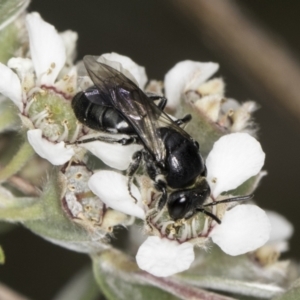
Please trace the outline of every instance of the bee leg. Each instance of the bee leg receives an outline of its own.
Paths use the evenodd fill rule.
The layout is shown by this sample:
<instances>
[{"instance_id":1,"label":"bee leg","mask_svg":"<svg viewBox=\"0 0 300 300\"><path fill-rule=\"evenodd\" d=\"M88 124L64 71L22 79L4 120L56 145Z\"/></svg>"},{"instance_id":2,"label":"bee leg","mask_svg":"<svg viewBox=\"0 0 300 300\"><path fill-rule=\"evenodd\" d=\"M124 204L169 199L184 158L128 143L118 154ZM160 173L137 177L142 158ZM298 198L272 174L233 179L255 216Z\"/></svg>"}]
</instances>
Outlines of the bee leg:
<instances>
[{"instance_id":1,"label":"bee leg","mask_svg":"<svg viewBox=\"0 0 300 300\"><path fill-rule=\"evenodd\" d=\"M178 119L175 121L176 125L180 126L181 125L188 123L190 120L191 122L192 117L191 114L187 114L187 115L180 119Z\"/></svg>"},{"instance_id":2,"label":"bee leg","mask_svg":"<svg viewBox=\"0 0 300 300\"><path fill-rule=\"evenodd\" d=\"M161 100L160 101L157 106L158 106L159 109L163 111L165 109L167 102L167 98L163 97L160 97Z\"/></svg>"},{"instance_id":3,"label":"bee leg","mask_svg":"<svg viewBox=\"0 0 300 300\"><path fill-rule=\"evenodd\" d=\"M218 217L202 208L203 209L197 208L196 210L203 213L207 215L217 222L219 224L221 224L221 221Z\"/></svg>"},{"instance_id":4,"label":"bee leg","mask_svg":"<svg viewBox=\"0 0 300 300\"><path fill-rule=\"evenodd\" d=\"M124 146L129 145L133 143L137 142L136 138L132 137L130 138L123 138L119 140L117 140L117 143L119 143L123 145Z\"/></svg>"},{"instance_id":5,"label":"bee leg","mask_svg":"<svg viewBox=\"0 0 300 300\"><path fill-rule=\"evenodd\" d=\"M155 187L158 191L162 192L162 194L158 202L158 206L157 206L160 211L165 205L167 201L167 197L166 184L164 181L160 180L159 180L155 183Z\"/></svg>"},{"instance_id":6,"label":"bee leg","mask_svg":"<svg viewBox=\"0 0 300 300\"><path fill-rule=\"evenodd\" d=\"M134 153L132 157L133 161L132 162L129 166L126 172L126 174L128 177L127 188L128 186L128 191L130 195L134 200L135 203L139 202L138 201L133 195L131 191L131 186L134 176L140 165L142 157L142 152L140 151L138 151Z\"/></svg>"},{"instance_id":7,"label":"bee leg","mask_svg":"<svg viewBox=\"0 0 300 300\"><path fill-rule=\"evenodd\" d=\"M81 144L88 143L96 141L100 141L108 143L117 143L121 144L125 146L131 144L138 141L137 140L135 137L134 137L118 139L115 139L110 137L104 136L99 136L97 137L89 138L82 140L76 141L76 144Z\"/></svg>"},{"instance_id":8,"label":"bee leg","mask_svg":"<svg viewBox=\"0 0 300 300\"><path fill-rule=\"evenodd\" d=\"M153 101L159 100L160 98L160 101L157 106L159 109L163 111L167 103L167 98L151 93L146 93L147 97Z\"/></svg>"}]
</instances>

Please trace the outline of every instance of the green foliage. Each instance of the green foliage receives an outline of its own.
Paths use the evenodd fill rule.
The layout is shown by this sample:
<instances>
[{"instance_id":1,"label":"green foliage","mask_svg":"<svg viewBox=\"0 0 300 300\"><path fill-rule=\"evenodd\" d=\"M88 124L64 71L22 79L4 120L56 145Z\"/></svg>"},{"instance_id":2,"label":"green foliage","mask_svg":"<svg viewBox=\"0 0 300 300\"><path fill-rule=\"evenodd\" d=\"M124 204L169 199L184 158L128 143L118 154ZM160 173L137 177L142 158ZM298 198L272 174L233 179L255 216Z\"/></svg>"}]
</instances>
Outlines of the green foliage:
<instances>
[{"instance_id":1,"label":"green foliage","mask_svg":"<svg viewBox=\"0 0 300 300\"><path fill-rule=\"evenodd\" d=\"M5 262L5 257L4 252L1 246L0 247L0 264L4 264Z\"/></svg>"}]
</instances>

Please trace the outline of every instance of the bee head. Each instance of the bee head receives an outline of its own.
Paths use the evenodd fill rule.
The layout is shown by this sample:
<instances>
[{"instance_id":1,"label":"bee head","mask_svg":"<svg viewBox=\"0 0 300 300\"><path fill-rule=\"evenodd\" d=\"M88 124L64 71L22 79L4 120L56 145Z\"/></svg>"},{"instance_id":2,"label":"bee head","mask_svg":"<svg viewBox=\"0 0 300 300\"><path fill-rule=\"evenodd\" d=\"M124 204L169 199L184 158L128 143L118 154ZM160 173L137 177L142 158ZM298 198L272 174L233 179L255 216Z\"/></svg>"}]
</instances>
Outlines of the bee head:
<instances>
[{"instance_id":1,"label":"bee head","mask_svg":"<svg viewBox=\"0 0 300 300\"><path fill-rule=\"evenodd\" d=\"M183 218L187 219L191 217L198 211L197 209L201 208L206 199L210 196L211 191L207 182L204 178L195 186L193 188L187 189L176 190L170 194L168 199L167 206L170 217L174 220L183 219Z\"/></svg>"}]
</instances>

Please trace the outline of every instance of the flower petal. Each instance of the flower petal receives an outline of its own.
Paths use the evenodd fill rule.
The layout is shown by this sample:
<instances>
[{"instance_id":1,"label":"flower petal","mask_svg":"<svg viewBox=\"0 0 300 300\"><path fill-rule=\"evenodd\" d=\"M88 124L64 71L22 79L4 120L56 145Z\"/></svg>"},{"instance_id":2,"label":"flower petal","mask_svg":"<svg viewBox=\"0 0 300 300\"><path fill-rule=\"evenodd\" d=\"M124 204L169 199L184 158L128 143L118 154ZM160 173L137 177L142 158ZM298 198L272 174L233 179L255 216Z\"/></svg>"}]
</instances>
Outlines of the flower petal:
<instances>
[{"instance_id":1,"label":"flower petal","mask_svg":"<svg viewBox=\"0 0 300 300\"><path fill-rule=\"evenodd\" d=\"M36 129L32 130L29 130L27 133L28 140L31 145L34 149L37 154L43 158L48 160L51 164L56 165L61 165L69 161L75 153L72 147L66 146L64 142L54 143L50 142L42 137L42 133L41 129Z\"/></svg>"},{"instance_id":2,"label":"flower petal","mask_svg":"<svg viewBox=\"0 0 300 300\"><path fill-rule=\"evenodd\" d=\"M70 30L63 31L65 32L60 33L60 37L61 37L63 41L66 54L66 63L71 66L72 65L76 55L76 45L78 38L78 33Z\"/></svg>"},{"instance_id":3,"label":"flower petal","mask_svg":"<svg viewBox=\"0 0 300 300\"><path fill-rule=\"evenodd\" d=\"M27 73L33 73L33 65L31 59L18 57L16 58L14 57L10 59L9 60L7 64L9 68L14 69L15 69L22 81L23 81Z\"/></svg>"},{"instance_id":4,"label":"flower petal","mask_svg":"<svg viewBox=\"0 0 300 300\"><path fill-rule=\"evenodd\" d=\"M117 62L121 64L123 68L129 72L134 78L137 82L140 88L143 89L148 79L144 67L140 66L134 62L131 58L113 52L111 53L107 53L100 56L103 57L107 60L113 62ZM129 75L125 73L126 77L127 76ZM112 65L112 67L116 67L114 66ZM122 70L117 69L120 71Z\"/></svg>"},{"instance_id":5,"label":"flower petal","mask_svg":"<svg viewBox=\"0 0 300 300\"><path fill-rule=\"evenodd\" d=\"M26 92L30 91L35 85L35 77L32 60L27 58L23 58L19 57L15 58L14 57L10 59L9 60L7 64L9 68L13 69L17 72L18 76L20 79L22 89Z\"/></svg>"},{"instance_id":6,"label":"flower petal","mask_svg":"<svg viewBox=\"0 0 300 300\"><path fill-rule=\"evenodd\" d=\"M261 169L264 163L265 155L260 144L257 140L246 133L233 133L222 137L214 144L213 148L209 154L206 161L206 165L208 172L207 179L212 190L213 197L217 197L222 192L234 189L251 177L257 174Z\"/></svg>"},{"instance_id":7,"label":"flower petal","mask_svg":"<svg viewBox=\"0 0 300 300\"><path fill-rule=\"evenodd\" d=\"M187 242L180 244L176 241L172 241L165 238L160 238L156 236L151 236L141 245L137 253L136 258L137 263L140 268L145 271L158 277L163 277L170 276L188 269L193 261L195 257L192 243Z\"/></svg>"},{"instance_id":8,"label":"flower petal","mask_svg":"<svg viewBox=\"0 0 300 300\"><path fill-rule=\"evenodd\" d=\"M16 104L20 111L23 111L22 92L21 84L19 79L17 75L11 69L4 65L4 64L0 63L0 74L1 78L0 83L0 93L3 93L2 94L10 99Z\"/></svg>"},{"instance_id":9,"label":"flower petal","mask_svg":"<svg viewBox=\"0 0 300 300\"><path fill-rule=\"evenodd\" d=\"M255 250L265 244L270 237L271 227L269 220L265 212L256 205L248 205L238 205L226 212L220 225L216 225L210 234L213 241L215 243L227 254L234 256L246 253Z\"/></svg>"},{"instance_id":10,"label":"flower petal","mask_svg":"<svg viewBox=\"0 0 300 300\"><path fill-rule=\"evenodd\" d=\"M171 69L166 73L164 81L165 89L165 93L168 100L167 106L174 109L179 105L182 94L188 89L192 90L197 90L201 84L205 82L209 78L219 69L219 65L211 62L205 63L198 62L187 60L178 63Z\"/></svg>"},{"instance_id":11,"label":"flower petal","mask_svg":"<svg viewBox=\"0 0 300 300\"><path fill-rule=\"evenodd\" d=\"M94 142L78 144L79 146L84 148L88 150L101 160L107 165L115 169L122 170L126 170L131 162L132 155L139 150L142 149L142 145L132 144L124 146L120 144L114 143L109 143L98 141L92 141Z\"/></svg>"},{"instance_id":12,"label":"flower petal","mask_svg":"<svg viewBox=\"0 0 300 300\"><path fill-rule=\"evenodd\" d=\"M36 74L38 79L40 79L40 85L53 85L54 82L65 63L66 59L66 53L63 41L53 26L43 20L38 13L34 12L26 15L26 23L29 36L30 48L31 55Z\"/></svg>"},{"instance_id":13,"label":"flower petal","mask_svg":"<svg viewBox=\"0 0 300 300\"><path fill-rule=\"evenodd\" d=\"M272 211L266 211L268 217L270 221L271 225L272 228L269 242L277 242L289 239L293 234L294 228L293 230L293 225L284 217L276 212Z\"/></svg>"},{"instance_id":14,"label":"flower petal","mask_svg":"<svg viewBox=\"0 0 300 300\"><path fill-rule=\"evenodd\" d=\"M143 219L145 218L145 214L142 206L143 206L140 193L136 186L133 184L131 184L131 191L133 195L138 201L136 204L135 201L130 195L128 189L128 177L112 171L99 171L91 176L88 183L89 187L92 191L95 194L105 203L111 208L124 213L130 215Z\"/></svg>"}]
</instances>

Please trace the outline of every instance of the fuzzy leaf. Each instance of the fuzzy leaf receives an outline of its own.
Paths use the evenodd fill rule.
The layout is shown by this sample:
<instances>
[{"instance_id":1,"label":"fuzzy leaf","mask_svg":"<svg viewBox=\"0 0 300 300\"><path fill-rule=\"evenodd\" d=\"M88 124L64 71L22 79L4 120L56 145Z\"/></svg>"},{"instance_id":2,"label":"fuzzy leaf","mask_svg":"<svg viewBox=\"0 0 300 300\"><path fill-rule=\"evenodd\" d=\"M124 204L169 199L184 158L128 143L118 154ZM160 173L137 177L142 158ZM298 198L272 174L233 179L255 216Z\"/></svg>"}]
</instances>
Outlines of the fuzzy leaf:
<instances>
[{"instance_id":1,"label":"fuzzy leaf","mask_svg":"<svg viewBox=\"0 0 300 300\"><path fill-rule=\"evenodd\" d=\"M197 260L191 269L186 272L177 275L176 277L180 278L188 284L203 288L211 289L239 295L237 298L240 299L240 296L249 296L261 299L268 299L282 293L285 289L286 283L286 274L288 271L279 262L277 268L283 267L281 276L277 271L270 272L269 269L259 265L255 261L250 255L242 255L234 257L225 254L217 247L213 247L210 251L210 253L203 253L203 251L198 253ZM276 270L275 265L273 270Z\"/></svg>"},{"instance_id":2,"label":"fuzzy leaf","mask_svg":"<svg viewBox=\"0 0 300 300\"><path fill-rule=\"evenodd\" d=\"M3 0L1 1L0 18L0 30L10 23L24 11L28 5L30 1L28 0Z\"/></svg>"},{"instance_id":3,"label":"fuzzy leaf","mask_svg":"<svg viewBox=\"0 0 300 300\"><path fill-rule=\"evenodd\" d=\"M11 101L6 101L0 97L0 133L17 128L20 124L20 119L18 115L18 111L16 107L12 105L11 106Z\"/></svg>"},{"instance_id":4,"label":"fuzzy leaf","mask_svg":"<svg viewBox=\"0 0 300 300\"><path fill-rule=\"evenodd\" d=\"M272 299L276 300L296 300L300 299L300 279L298 278L292 285L290 289L288 291L281 295Z\"/></svg>"},{"instance_id":5,"label":"fuzzy leaf","mask_svg":"<svg viewBox=\"0 0 300 300\"><path fill-rule=\"evenodd\" d=\"M235 195L248 195L253 193L257 187L260 182L260 180L266 175L266 171L262 171L256 175L251 177L238 187L236 189L226 192L226 194Z\"/></svg>"},{"instance_id":6,"label":"fuzzy leaf","mask_svg":"<svg viewBox=\"0 0 300 300\"><path fill-rule=\"evenodd\" d=\"M29 220L23 223L24 225L37 234L54 243L74 251L88 253L94 251L99 251L103 249L103 247L107 247L103 242L103 240L98 237L98 239L93 239L84 228L71 221L67 216L62 205L61 196L61 183L58 178L58 170L55 170L51 175L44 188L43 193L39 202L42 210L43 218L39 220Z\"/></svg>"},{"instance_id":7,"label":"fuzzy leaf","mask_svg":"<svg viewBox=\"0 0 300 300\"><path fill-rule=\"evenodd\" d=\"M158 278L138 269L137 265L132 260L124 254L114 249L110 249L100 254L92 256L94 273L97 282L107 299L121 300L134 299L141 299L154 300L158 299L163 300L184 299L189 300L195 299L210 300L233 300L233 298L227 297L195 288L179 281L173 277L163 278Z\"/></svg>"},{"instance_id":8,"label":"fuzzy leaf","mask_svg":"<svg viewBox=\"0 0 300 300\"><path fill-rule=\"evenodd\" d=\"M12 222L22 222L28 220L32 220L39 219L43 217L43 212L38 198L14 198L6 197L0 194L0 220Z\"/></svg>"},{"instance_id":9,"label":"fuzzy leaf","mask_svg":"<svg viewBox=\"0 0 300 300\"><path fill-rule=\"evenodd\" d=\"M18 172L27 162L31 159L35 152L34 151L30 144L26 141L24 141L24 142L18 150L17 152L6 166L0 170L0 181L3 181L7 179Z\"/></svg>"},{"instance_id":10,"label":"fuzzy leaf","mask_svg":"<svg viewBox=\"0 0 300 300\"><path fill-rule=\"evenodd\" d=\"M0 46L1 44L0 53L0 62L6 63L10 57L14 56L14 52L21 46L19 36L19 29L13 22L26 8L30 1L28 0L2 0L0 4Z\"/></svg>"}]
</instances>

